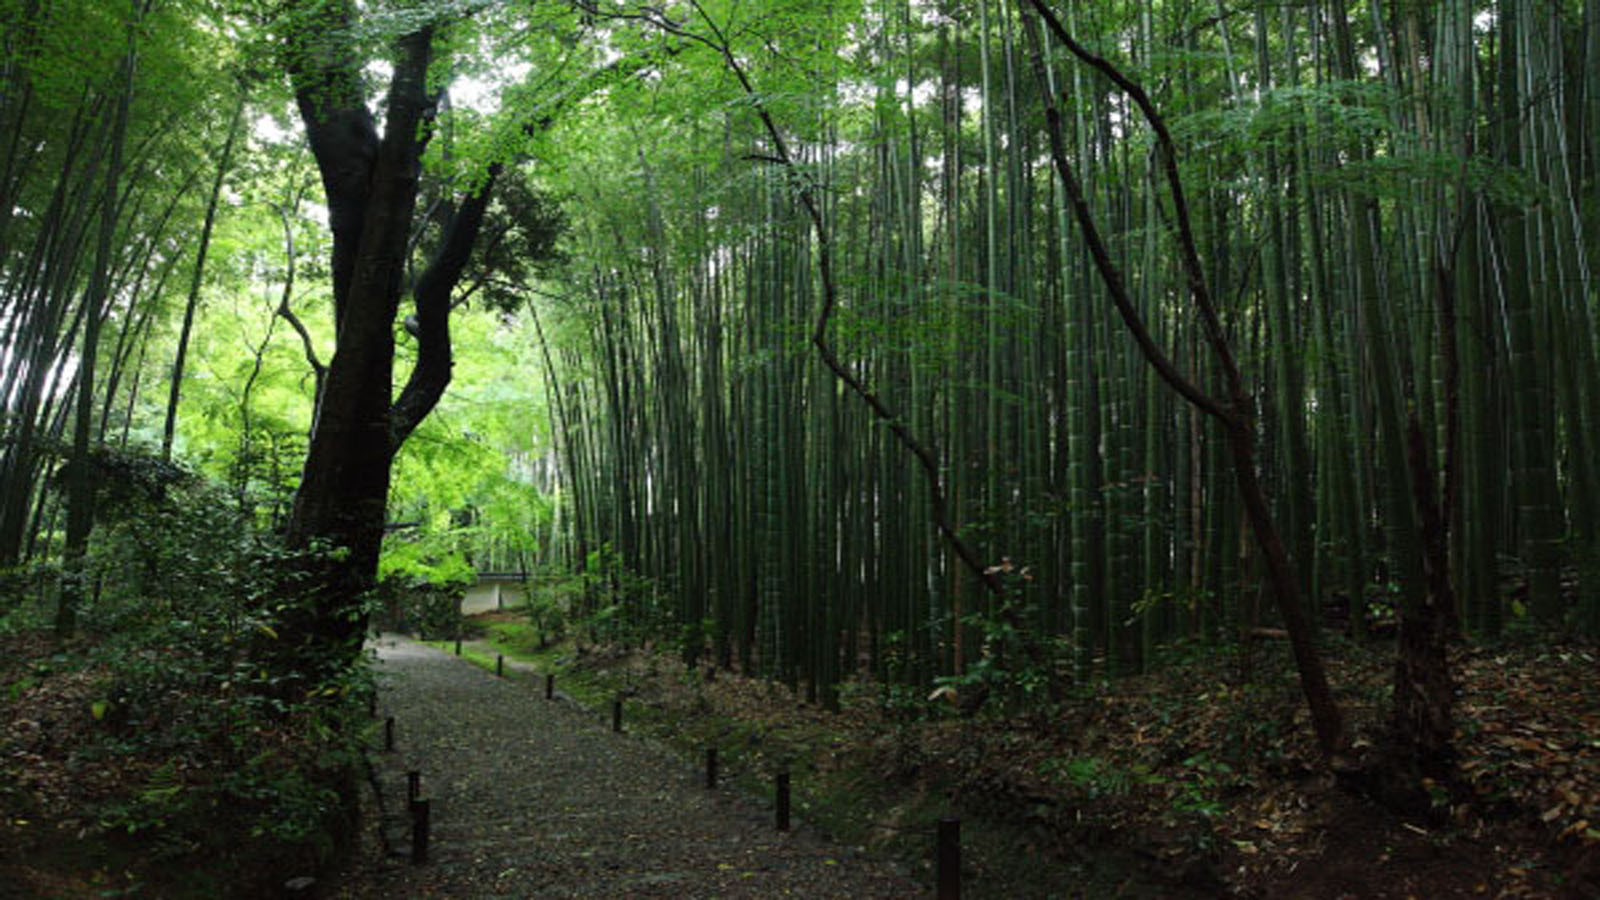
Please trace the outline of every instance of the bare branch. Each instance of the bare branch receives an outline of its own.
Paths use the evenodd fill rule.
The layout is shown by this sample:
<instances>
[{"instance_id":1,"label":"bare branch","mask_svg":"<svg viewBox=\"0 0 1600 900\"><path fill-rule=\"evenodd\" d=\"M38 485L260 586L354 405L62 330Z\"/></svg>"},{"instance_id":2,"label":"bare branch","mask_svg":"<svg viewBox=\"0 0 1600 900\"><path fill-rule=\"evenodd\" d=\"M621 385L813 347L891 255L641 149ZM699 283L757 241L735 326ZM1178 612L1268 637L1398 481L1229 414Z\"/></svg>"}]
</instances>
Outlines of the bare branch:
<instances>
[{"instance_id":1,"label":"bare branch","mask_svg":"<svg viewBox=\"0 0 1600 900\"><path fill-rule=\"evenodd\" d=\"M734 55L727 35L705 11L697 0L690 3L711 35L691 31L648 6L628 17L641 19L666 32L704 46L718 54L751 103L773 147L773 154L761 156L760 161L782 166L795 186L796 194L810 222L817 246L819 279L823 290L823 300L810 339L824 365L846 388L868 406L874 417L887 428L918 462L928 487L931 511L936 527L960 561L992 594L1001 595L1005 589L997 572L980 559L976 551L960 536L949 516L940 465L935 450L917 438L902 418L840 360L828 338L830 321L839 301L832 266L832 253L829 233L816 198L815 184L801 172L789 146L742 65Z\"/></svg>"},{"instance_id":2,"label":"bare branch","mask_svg":"<svg viewBox=\"0 0 1600 900\"><path fill-rule=\"evenodd\" d=\"M1089 51L1077 42L1042 0L1028 0L1055 37L1083 62L1102 74L1133 100L1155 135L1159 156L1172 199L1181 259L1189 288L1195 302L1207 340L1221 365L1234 414L1248 417L1249 400L1206 281L1185 193L1177 166L1177 149L1165 121L1144 89L1107 60Z\"/></svg>"},{"instance_id":3,"label":"bare branch","mask_svg":"<svg viewBox=\"0 0 1600 900\"><path fill-rule=\"evenodd\" d=\"M275 314L283 318L300 337L305 357L315 376L315 400L320 403L327 367L320 359L309 331L293 310L291 303L296 269L297 253L290 213L292 209L297 207L304 190L303 185L296 193L291 206L287 208L276 203L270 204L278 214L283 227L286 268L285 280Z\"/></svg>"}]
</instances>

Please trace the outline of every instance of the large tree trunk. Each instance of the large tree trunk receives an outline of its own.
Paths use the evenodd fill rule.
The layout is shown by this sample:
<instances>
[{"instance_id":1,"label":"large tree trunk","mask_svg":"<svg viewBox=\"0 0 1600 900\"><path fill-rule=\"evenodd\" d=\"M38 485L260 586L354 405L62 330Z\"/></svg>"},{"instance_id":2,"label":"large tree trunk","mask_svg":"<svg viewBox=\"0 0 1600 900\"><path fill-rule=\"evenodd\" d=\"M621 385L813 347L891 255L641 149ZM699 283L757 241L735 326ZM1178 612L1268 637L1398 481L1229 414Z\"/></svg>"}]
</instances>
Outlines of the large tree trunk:
<instances>
[{"instance_id":1,"label":"large tree trunk","mask_svg":"<svg viewBox=\"0 0 1600 900\"><path fill-rule=\"evenodd\" d=\"M451 216L440 248L416 283L418 361L398 399L393 399L394 333L419 181L424 121L435 102L424 85L432 50L432 28L427 26L398 39L385 109L386 121L381 140L361 88L361 66L349 37L355 9L348 3L338 6L336 27L301 36L291 69L300 110L323 181L333 238L332 267L337 339L319 401L306 462L286 533L290 548L308 553L284 621L286 648L300 659L347 659L357 651L366 620L359 603L374 582L384 530L391 460L405 439L434 406L450 379L451 358L448 317L451 294L472 251L497 169Z\"/></svg>"},{"instance_id":2,"label":"large tree trunk","mask_svg":"<svg viewBox=\"0 0 1600 900\"><path fill-rule=\"evenodd\" d=\"M306 70L293 72L300 109L323 181L333 233L333 272L337 343L317 411L304 470L288 527L287 541L292 549L316 551L307 563L307 580L285 621L284 639L294 642L290 649L338 649L353 653L364 626L358 603L375 578L384 525L392 454L389 413L394 359L393 323L398 310L406 246L417 188L420 147L416 134L426 100L423 82L432 43L426 31L402 38L389 91L385 134L380 142L359 84L359 70L351 48L331 38L309 48ZM344 25L353 17L346 6Z\"/></svg>"}]
</instances>

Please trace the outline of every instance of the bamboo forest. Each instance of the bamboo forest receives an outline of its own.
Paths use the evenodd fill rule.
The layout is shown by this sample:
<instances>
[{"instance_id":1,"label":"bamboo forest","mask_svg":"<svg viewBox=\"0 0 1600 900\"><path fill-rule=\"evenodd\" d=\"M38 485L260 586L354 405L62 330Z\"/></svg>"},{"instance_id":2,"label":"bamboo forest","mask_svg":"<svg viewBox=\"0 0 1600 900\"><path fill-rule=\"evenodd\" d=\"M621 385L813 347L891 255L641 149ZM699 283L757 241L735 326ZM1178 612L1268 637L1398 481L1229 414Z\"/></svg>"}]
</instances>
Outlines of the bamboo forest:
<instances>
[{"instance_id":1,"label":"bamboo forest","mask_svg":"<svg viewBox=\"0 0 1600 900\"><path fill-rule=\"evenodd\" d=\"M1600 889L1600 0L0 0L0 895L25 897L776 896L1578 898Z\"/></svg>"}]
</instances>

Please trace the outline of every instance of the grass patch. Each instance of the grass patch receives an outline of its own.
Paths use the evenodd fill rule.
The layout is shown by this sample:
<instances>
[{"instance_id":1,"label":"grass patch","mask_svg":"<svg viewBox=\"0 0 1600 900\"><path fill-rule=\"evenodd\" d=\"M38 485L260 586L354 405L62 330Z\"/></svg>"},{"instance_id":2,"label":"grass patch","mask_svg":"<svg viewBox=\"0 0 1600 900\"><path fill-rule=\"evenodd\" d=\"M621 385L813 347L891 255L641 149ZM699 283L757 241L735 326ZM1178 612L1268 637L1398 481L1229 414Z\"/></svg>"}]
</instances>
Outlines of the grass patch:
<instances>
[{"instance_id":1,"label":"grass patch","mask_svg":"<svg viewBox=\"0 0 1600 900\"><path fill-rule=\"evenodd\" d=\"M462 642L461 652L457 655L455 640L424 640L423 644L460 658L489 672L495 672L498 654L507 661L533 666L537 673L522 672L508 665L503 667L503 678L541 683L545 674L556 675L555 689L586 707L596 709L616 696L617 689L609 679L586 673L587 677L573 677L578 671L573 664L573 648L571 644L541 644L540 638L531 625L519 622L495 621L488 624L482 642Z\"/></svg>"}]
</instances>

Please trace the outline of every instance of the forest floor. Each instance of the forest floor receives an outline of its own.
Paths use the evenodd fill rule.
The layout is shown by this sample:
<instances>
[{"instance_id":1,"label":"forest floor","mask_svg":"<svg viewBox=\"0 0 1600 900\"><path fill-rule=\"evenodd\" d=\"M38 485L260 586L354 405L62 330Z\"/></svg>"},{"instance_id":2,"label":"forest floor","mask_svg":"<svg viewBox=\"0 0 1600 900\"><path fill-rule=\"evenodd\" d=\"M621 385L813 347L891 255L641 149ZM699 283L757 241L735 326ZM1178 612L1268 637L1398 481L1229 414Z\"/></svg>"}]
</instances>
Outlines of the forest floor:
<instances>
[{"instance_id":1,"label":"forest floor","mask_svg":"<svg viewBox=\"0 0 1600 900\"><path fill-rule=\"evenodd\" d=\"M322 896L738 896L893 897L931 894L935 825L941 817L960 817L964 897L1327 898L1600 898L1600 654L1594 647L1531 642L1457 650L1459 783L1434 786L1434 807L1399 815L1358 778L1335 778L1319 764L1286 652L1268 644L1247 658L1212 647L1173 650L1150 675L1095 681L1025 715L1009 715L993 701L971 716L925 691L856 682L832 714L780 684L724 670L686 669L673 652L543 643L537 632L512 613L480 616L462 655L384 638L380 717L396 717L396 749L371 755L383 805L370 805L362 847L340 880L322 880ZM97 811L150 781L156 761L74 751L98 730L96 671L70 669L44 637L22 633L0 645L0 897L128 896L121 866L139 867L145 850L95 838ZM1392 647L1329 642L1328 669L1363 754L1375 748L1388 702ZM410 864L405 773L417 769L434 815L430 863ZM794 832L773 830L772 775L792 772ZM706 747L718 748L723 788L706 791L702 767ZM623 698L625 735L610 733L612 702ZM542 677L553 673L560 702L544 701ZM238 865L237 847L216 856L221 868ZM503 653L506 678L489 674Z\"/></svg>"},{"instance_id":2,"label":"forest floor","mask_svg":"<svg viewBox=\"0 0 1600 900\"><path fill-rule=\"evenodd\" d=\"M766 774L779 766L794 771L796 813L862 854L900 858L924 883L932 883L933 824L944 815L961 817L965 897L1536 898L1600 898L1600 656L1592 647L1510 646L1457 652L1459 784L1423 786L1437 798L1433 808L1399 815L1359 779L1334 778L1319 764L1296 684L1281 647L1265 646L1249 661L1201 648L1148 674L1088 686L1043 714L1010 717L991 709L964 717L944 702L860 684L846 693L840 713L828 713L770 681L685 669L673 654L566 644L542 649L537 634L508 613L479 617L488 639L466 644L465 656L491 668L498 652L537 672L557 672L558 683L603 714L614 696L624 696L629 727L676 748L688 765L717 745L722 766L752 792L770 791ZM1332 646L1329 670L1354 729L1356 753L1373 751L1388 704L1391 647Z\"/></svg>"}]
</instances>

